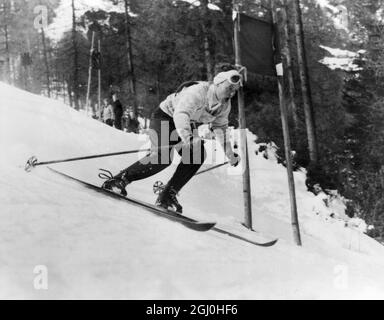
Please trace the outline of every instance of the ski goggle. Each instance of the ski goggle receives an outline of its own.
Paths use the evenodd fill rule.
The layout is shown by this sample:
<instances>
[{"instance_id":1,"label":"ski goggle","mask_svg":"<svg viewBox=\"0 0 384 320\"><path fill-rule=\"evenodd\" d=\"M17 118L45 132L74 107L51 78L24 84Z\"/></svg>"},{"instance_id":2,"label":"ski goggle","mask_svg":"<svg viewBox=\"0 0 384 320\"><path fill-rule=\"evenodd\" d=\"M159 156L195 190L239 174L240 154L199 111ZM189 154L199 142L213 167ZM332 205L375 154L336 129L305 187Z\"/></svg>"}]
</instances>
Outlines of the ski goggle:
<instances>
[{"instance_id":1,"label":"ski goggle","mask_svg":"<svg viewBox=\"0 0 384 320\"><path fill-rule=\"evenodd\" d=\"M226 81L231 85L242 85L242 76L235 70L229 70L231 71L222 72L217 74L213 80L213 82L216 86L217 85Z\"/></svg>"},{"instance_id":2,"label":"ski goggle","mask_svg":"<svg viewBox=\"0 0 384 320\"><path fill-rule=\"evenodd\" d=\"M242 80L241 76L237 75L234 75L232 76L226 80L230 81L228 82L234 85L236 85L241 84L241 80Z\"/></svg>"}]
</instances>

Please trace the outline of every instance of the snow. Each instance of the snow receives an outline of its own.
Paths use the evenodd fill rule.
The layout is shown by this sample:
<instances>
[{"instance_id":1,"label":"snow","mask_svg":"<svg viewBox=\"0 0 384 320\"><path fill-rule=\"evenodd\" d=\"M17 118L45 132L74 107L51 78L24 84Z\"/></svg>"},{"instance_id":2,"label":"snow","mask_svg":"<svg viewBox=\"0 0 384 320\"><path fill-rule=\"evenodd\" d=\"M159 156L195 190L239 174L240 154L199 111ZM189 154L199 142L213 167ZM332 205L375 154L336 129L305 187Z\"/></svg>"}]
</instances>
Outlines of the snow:
<instances>
[{"instance_id":1,"label":"snow","mask_svg":"<svg viewBox=\"0 0 384 320\"><path fill-rule=\"evenodd\" d=\"M189 3L193 6L196 6L197 7L201 5L201 2L198 0L181 0L181 1ZM211 10L217 11L221 11L221 9L216 5L212 3L208 3L208 8Z\"/></svg>"},{"instance_id":2,"label":"snow","mask_svg":"<svg viewBox=\"0 0 384 320\"><path fill-rule=\"evenodd\" d=\"M332 70L340 69L347 71L359 71L363 69L354 63L355 59L359 58L360 55L365 53L364 50L361 50L356 53L351 51L337 48L333 48L321 45L320 44L320 48L321 48L329 52L333 57L325 57L318 62L322 63Z\"/></svg>"},{"instance_id":3,"label":"snow","mask_svg":"<svg viewBox=\"0 0 384 320\"><path fill-rule=\"evenodd\" d=\"M329 0L317 0L317 4L323 9L328 17L332 19L335 27L337 29L343 30L347 32L349 31L349 21L348 12L347 8L343 5L339 4L341 5L334 6L329 3Z\"/></svg>"},{"instance_id":4,"label":"snow","mask_svg":"<svg viewBox=\"0 0 384 320\"><path fill-rule=\"evenodd\" d=\"M72 10L70 1L61 1L59 7L55 11L56 16L53 21L48 27L47 32L48 37L58 42L61 39L65 32L71 30L72 24ZM124 3L120 1L115 4L109 0L78 0L75 2L76 14L77 19L87 11L94 11L103 10L107 12L117 12L121 13L125 12ZM130 16L134 16L134 14L129 11ZM107 25L108 21L105 22Z\"/></svg>"},{"instance_id":5,"label":"snow","mask_svg":"<svg viewBox=\"0 0 384 320\"><path fill-rule=\"evenodd\" d=\"M347 50L337 48L333 48L321 45L319 47L327 51L333 55L334 56L339 57L352 58L356 58L359 56L358 53L357 53Z\"/></svg>"},{"instance_id":6,"label":"snow","mask_svg":"<svg viewBox=\"0 0 384 320\"><path fill-rule=\"evenodd\" d=\"M354 61L349 58L341 58L329 57L325 57L319 61L321 63L327 66L332 70L335 70L339 69L347 71L358 71L362 70L362 68L352 62Z\"/></svg>"},{"instance_id":7,"label":"snow","mask_svg":"<svg viewBox=\"0 0 384 320\"><path fill-rule=\"evenodd\" d=\"M296 191L303 247L296 246L292 235L286 169L277 163L273 144L256 155L259 146L252 141L257 138L249 132L249 140L252 198L253 226L256 232L249 231L240 225L243 220L241 168L222 168L194 177L182 191L179 198L185 209L185 214L206 221L216 220L219 226L254 240L265 241L276 237L280 239L275 246L268 248L259 247L213 232L199 233L135 207L85 188L52 172L42 165L28 173L23 170L26 160L33 155L43 161L148 147L147 136L120 132L86 116L57 101L28 93L0 82L0 147L2 151L0 158L0 299L266 299L384 299L384 246L362 233L360 224L345 217L342 198L336 197L325 203L324 195L316 196L306 191L304 171L295 172ZM137 160L138 155L125 155L51 165L56 169L92 183L102 183L97 176L98 168L106 168L115 173ZM153 203L152 184L157 180L167 181L173 169L174 165L156 176L131 184L128 188L128 194ZM47 290L35 288L38 266L44 266L48 272ZM213 154L214 144L206 143L209 156L205 167L224 160L220 149Z\"/></svg>"},{"instance_id":8,"label":"snow","mask_svg":"<svg viewBox=\"0 0 384 320\"><path fill-rule=\"evenodd\" d=\"M55 11L56 16L51 24L47 28L47 36L53 40L58 42L66 32L72 29L72 10L70 1L61 1L59 7ZM116 12L121 13L125 12L124 1L118 1L114 2L110 0L77 0L75 3L77 19L87 11L95 11L102 10L108 12ZM196 0L181 0L189 3L193 6L200 6L200 1ZM209 2L208 7L210 10L221 11L219 7ZM109 19L101 23L105 25L109 25ZM84 29L80 28L85 34L87 31L87 25ZM132 12L128 14L133 17L138 16Z\"/></svg>"}]
</instances>

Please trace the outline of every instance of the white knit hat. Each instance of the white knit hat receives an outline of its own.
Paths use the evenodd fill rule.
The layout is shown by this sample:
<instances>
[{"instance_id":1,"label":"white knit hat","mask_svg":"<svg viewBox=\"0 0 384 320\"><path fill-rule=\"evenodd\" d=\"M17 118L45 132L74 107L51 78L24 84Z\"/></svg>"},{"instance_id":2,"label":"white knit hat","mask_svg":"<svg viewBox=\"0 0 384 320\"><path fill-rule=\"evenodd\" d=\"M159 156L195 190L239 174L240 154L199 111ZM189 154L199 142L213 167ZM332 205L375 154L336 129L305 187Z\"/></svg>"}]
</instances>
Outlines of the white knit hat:
<instances>
[{"instance_id":1,"label":"white knit hat","mask_svg":"<svg viewBox=\"0 0 384 320\"><path fill-rule=\"evenodd\" d=\"M222 72L219 73L214 77L213 82L216 86L217 85L227 80L231 83L236 83L240 82L241 84L242 77L240 73L238 71L234 70L228 70L230 71ZM234 82L233 78L231 77L235 77L239 79L241 80L239 80Z\"/></svg>"}]
</instances>

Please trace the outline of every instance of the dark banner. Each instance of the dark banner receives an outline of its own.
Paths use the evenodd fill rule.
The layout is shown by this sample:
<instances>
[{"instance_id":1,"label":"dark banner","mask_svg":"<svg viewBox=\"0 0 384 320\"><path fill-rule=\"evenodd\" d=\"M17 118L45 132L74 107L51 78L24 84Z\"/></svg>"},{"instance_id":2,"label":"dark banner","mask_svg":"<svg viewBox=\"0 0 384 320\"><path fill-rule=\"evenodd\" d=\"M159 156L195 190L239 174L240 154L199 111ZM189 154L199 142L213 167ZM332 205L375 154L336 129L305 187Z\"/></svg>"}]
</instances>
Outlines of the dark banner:
<instances>
[{"instance_id":1,"label":"dark banner","mask_svg":"<svg viewBox=\"0 0 384 320\"><path fill-rule=\"evenodd\" d=\"M273 47L274 39L273 24L253 18L243 14L240 14L240 34L239 38L241 55L241 64L246 67L248 71L262 75L275 76L274 50Z\"/></svg>"}]
</instances>

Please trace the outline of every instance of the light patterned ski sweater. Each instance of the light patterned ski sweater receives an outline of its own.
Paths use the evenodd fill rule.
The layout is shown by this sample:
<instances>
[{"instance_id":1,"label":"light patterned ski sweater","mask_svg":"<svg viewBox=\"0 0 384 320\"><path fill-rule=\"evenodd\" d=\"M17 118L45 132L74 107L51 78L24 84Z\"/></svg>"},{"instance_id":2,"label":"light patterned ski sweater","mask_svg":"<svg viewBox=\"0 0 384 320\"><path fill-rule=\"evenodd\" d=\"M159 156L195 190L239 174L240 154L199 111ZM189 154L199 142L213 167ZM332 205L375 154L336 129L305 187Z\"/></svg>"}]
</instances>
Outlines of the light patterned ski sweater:
<instances>
[{"instance_id":1,"label":"light patterned ski sweater","mask_svg":"<svg viewBox=\"0 0 384 320\"><path fill-rule=\"evenodd\" d=\"M207 82L202 82L185 88L181 92L169 95L159 106L164 112L173 117L177 133L184 142L188 142L192 135L191 122L210 124L212 129L215 134L217 139L223 147L227 155L233 154L227 135L228 123L228 118L231 108L231 103L230 99L221 103L217 98L214 89L214 85Z\"/></svg>"}]
</instances>

